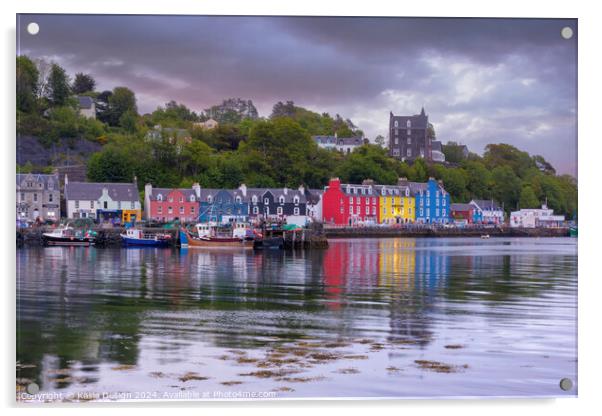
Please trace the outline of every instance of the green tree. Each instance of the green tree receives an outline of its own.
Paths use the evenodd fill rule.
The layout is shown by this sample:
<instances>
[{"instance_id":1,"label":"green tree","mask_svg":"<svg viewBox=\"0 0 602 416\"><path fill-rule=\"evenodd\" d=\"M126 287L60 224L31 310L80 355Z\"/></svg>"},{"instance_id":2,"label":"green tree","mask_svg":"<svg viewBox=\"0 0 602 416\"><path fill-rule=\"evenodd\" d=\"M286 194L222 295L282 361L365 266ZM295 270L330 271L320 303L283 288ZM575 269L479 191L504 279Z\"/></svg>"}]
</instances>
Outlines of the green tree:
<instances>
[{"instance_id":1,"label":"green tree","mask_svg":"<svg viewBox=\"0 0 602 416\"><path fill-rule=\"evenodd\" d=\"M36 107L36 99L39 73L34 63L26 56L23 55L16 58L16 106L19 111L28 112L33 112Z\"/></svg>"},{"instance_id":2,"label":"green tree","mask_svg":"<svg viewBox=\"0 0 602 416\"><path fill-rule=\"evenodd\" d=\"M445 161L452 163L460 163L465 159L463 151L463 146L458 144L458 143L453 141L449 141L444 145L442 146L442 150L445 156Z\"/></svg>"},{"instance_id":3,"label":"green tree","mask_svg":"<svg viewBox=\"0 0 602 416\"><path fill-rule=\"evenodd\" d=\"M492 195L495 200L503 203L506 211L509 211L516 208L519 198L521 190L521 182L518 176L514 172L510 166L503 165L505 166L498 166L492 170Z\"/></svg>"},{"instance_id":4,"label":"green tree","mask_svg":"<svg viewBox=\"0 0 602 416\"><path fill-rule=\"evenodd\" d=\"M535 193L531 187L527 185L522 188L519 201L519 208L523 209L532 208L538 208L540 204L535 194Z\"/></svg>"},{"instance_id":5,"label":"green tree","mask_svg":"<svg viewBox=\"0 0 602 416\"><path fill-rule=\"evenodd\" d=\"M471 199L489 199L491 196L491 192L490 188L492 180L491 175L491 171L486 168L484 164L479 161L473 160L475 161L468 161L463 163L463 168L467 175L467 185L468 197Z\"/></svg>"},{"instance_id":6,"label":"green tree","mask_svg":"<svg viewBox=\"0 0 602 416\"><path fill-rule=\"evenodd\" d=\"M63 106L68 104L71 94L71 90L69 78L64 69L56 63L53 63L50 70L47 89L48 99L53 106Z\"/></svg>"},{"instance_id":7,"label":"green tree","mask_svg":"<svg viewBox=\"0 0 602 416\"><path fill-rule=\"evenodd\" d=\"M373 179L376 183L389 184L394 184L397 180L397 175L395 169L395 161L388 157L386 150L376 145L365 144L356 149L341 162L336 172L343 182L360 183L366 179Z\"/></svg>"},{"instance_id":8,"label":"green tree","mask_svg":"<svg viewBox=\"0 0 602 416\"><path fill-rule=\"evenodd\" d=\"M108 113L105 117L109 125L118 126L121 118L127 111L136 116L138 116L135 93L126 87L116 87L108 97Z\"/></svg>"},{"instance_id":9,"label":"green tree","mask_svg":"<svg viewBox=\"0 0 602 416\"><path fill-rule=\"evenodd\" d=\"M89 180L95 182L131 182L134 175L134 169L137 163L133 160L133 156L112 146L107 146L100 152L94 153L89 159L87 167L87 175Z\"/></svg>"},{"instance_id":10,"label":"green tree","mask_svg":"<svg viewBox=\"0 0 602 416\"><path fill-rule=\"evenodd\" d=\"M384 148L385 147L385 138L381 135L377 135L374 141L375 141L376 144Z\"/></svg>"},{"instance_id":11,"label":"green tree","mask_svg":"<svg viewBox=\"0 0 602 416\"><path fill-rule=\"evenodd\" d=\"M81 73L76 73L72 86L72 90L74 94L82 94L95 91L96 82L93 77L89 74L85 74L80 72Z\"/></svg>"}]
</instances>

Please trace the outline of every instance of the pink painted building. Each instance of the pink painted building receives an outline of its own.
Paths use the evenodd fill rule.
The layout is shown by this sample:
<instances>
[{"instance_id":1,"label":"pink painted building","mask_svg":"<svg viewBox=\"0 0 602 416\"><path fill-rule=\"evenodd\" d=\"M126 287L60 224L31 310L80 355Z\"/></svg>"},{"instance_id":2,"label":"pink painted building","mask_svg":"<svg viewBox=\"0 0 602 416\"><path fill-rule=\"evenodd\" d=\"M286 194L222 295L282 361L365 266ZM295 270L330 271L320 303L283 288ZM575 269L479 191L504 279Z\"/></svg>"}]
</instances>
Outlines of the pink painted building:
<instances>
[{"instance_id":1,"label":"pink painted building","mask_svg":"<svg viewBox=\"0 0 602 416\"><path fill-rule=\"evenodd\" d=\"M199 215L200 199L200 186L194 183L191 189L173 188L153 188L151 184L145 184L144 219L162 222L169 222L177 219L182 222L192 222L197 221Z\"/></svg>"}]
</instances>

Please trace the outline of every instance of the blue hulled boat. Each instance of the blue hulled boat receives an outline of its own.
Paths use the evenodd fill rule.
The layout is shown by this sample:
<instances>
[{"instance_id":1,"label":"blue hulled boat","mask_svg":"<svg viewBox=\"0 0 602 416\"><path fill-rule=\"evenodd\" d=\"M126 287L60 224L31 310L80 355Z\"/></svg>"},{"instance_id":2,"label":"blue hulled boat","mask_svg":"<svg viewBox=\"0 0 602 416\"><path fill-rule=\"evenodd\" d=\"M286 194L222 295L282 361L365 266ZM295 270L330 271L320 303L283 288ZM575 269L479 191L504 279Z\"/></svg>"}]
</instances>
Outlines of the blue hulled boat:
<instances>
[{"instance_id":1,"label":"blue hulled boat","mask_svg":"<svg viewBox=\"0 0 602 416\"><path fill-rule=\"evenodd\" d=\"M121 237L125 245L130 246L160 247L167 247L171 240L171 234L149 233L145 233L139 229L131 228L127 229L125 234L121 234Z\"/></svg>"}]
</instances>

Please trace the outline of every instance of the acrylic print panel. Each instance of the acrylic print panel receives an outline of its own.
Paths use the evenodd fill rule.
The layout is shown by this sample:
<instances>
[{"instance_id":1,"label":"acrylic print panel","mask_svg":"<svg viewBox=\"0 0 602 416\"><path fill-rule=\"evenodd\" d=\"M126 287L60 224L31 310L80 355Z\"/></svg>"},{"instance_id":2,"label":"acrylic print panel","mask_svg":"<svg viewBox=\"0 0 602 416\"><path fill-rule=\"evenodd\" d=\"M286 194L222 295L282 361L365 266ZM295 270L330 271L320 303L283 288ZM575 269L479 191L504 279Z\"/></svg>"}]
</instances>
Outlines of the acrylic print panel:
<instances>
[{"instance_id":1,"label":"acrylic print panel","mask_svg":"<svg viewBox=\"0 0 602 416\"><path fill-rule=\"evenodd\" d=\"M24 403L57 402L320 398L561 397L577 395L577 278L576 85L577 21L573 19L515 19L61 15L17 15L17 231L17 400Z\"/></svg>"}]
</instances>

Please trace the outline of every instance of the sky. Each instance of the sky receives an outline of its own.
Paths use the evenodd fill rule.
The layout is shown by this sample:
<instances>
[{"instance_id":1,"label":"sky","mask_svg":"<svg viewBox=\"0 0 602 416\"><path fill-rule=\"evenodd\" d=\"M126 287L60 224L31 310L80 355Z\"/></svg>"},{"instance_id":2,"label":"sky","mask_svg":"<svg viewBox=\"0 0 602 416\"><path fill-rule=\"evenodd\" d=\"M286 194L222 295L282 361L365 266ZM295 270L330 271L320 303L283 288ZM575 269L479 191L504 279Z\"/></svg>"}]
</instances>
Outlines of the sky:
<instances>
[{"instance_id":1,"label":"sky","mask_svg":"<svg viewBox=\"0 0 602 416\"><path fill-rule=\"evenodd\" d=\"M399 115L418 114L423 106L436 130L437 140L461 142L480 155L488 143L509 143L532 154L540 154L553 164L559 173L577 174L577 21L573 19L473 19L421 18L170 16L61 15L19 15L18 20L17 53L58 63L72 76L77 72L90 73L96 80L99 91L125 85L135 92L140 113L150 112L172 99L198 112L231 97L252 99L261 116L268 117L275 102L291 100L297 105L320 113L324 112L349 118L372 140L379 134L388 137L389 112ZM36 36L27 33L26 28L29 22L38 22L40 29ZM569 40L561 37L561 29L571 26L574 34Z\"/></svg>"}]
</instances>

